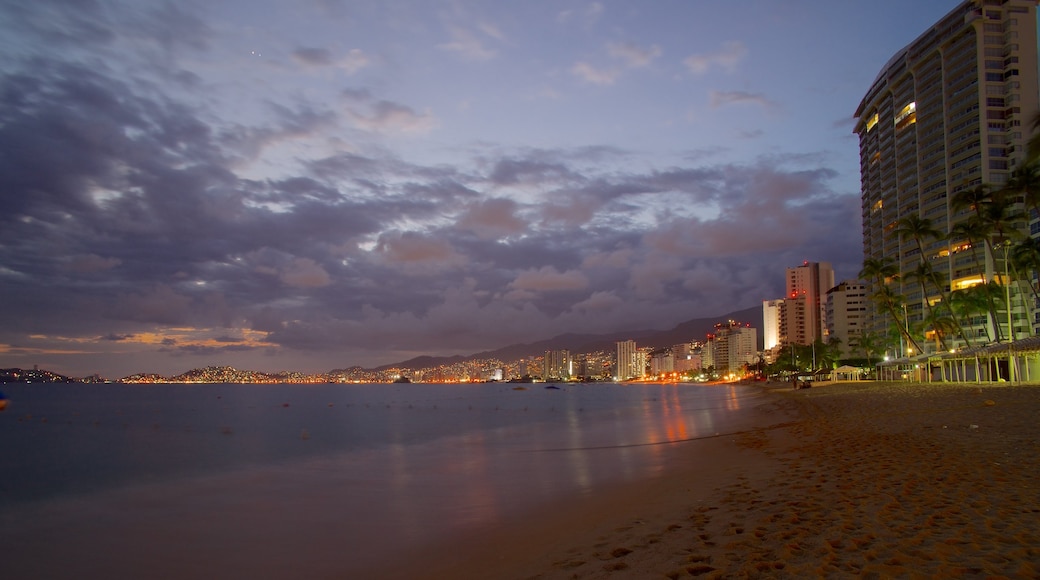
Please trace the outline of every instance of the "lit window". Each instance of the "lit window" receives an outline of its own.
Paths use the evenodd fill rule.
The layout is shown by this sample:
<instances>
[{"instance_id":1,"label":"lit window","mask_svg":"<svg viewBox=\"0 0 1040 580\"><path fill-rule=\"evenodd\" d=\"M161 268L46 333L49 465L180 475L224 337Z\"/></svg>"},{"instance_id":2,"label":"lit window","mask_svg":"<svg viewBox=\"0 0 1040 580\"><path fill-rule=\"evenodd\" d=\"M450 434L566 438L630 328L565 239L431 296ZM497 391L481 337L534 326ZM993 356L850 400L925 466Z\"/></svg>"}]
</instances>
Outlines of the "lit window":
<instances>
[{"instance_id":1,"label":"lit window","mask_svg":"<svg viewBox=\"0 0 1040 580\"><path fill-rule=\"evenodd\" d=\"M878 113L876 112L867 120L866 127L868 132L872 130L874 126L878 123Z\"/></svg>"},{"instance_id":2,"label":"lit window","mask_svg":"<svg viewBox=\"0 0 1040 580\"><path fill-rule=\"evenodd\" d=\"M911 102L904 107L902 109L896 117L894 122L896 129L902 129L916 122L916 102Z\"/></svg>"}]
</instances>

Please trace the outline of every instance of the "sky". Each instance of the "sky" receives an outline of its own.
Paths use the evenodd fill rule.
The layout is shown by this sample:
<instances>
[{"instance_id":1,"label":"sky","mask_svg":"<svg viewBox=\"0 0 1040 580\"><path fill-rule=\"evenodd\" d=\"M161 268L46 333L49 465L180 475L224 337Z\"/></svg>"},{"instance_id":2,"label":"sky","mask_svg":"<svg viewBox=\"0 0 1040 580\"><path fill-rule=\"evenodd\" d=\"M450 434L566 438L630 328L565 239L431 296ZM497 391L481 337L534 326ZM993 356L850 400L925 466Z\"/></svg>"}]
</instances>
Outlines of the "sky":
<instances>
[{"instance_id":1,"label":"sky","mask_svg":"<svg viewBox=\"0 0 1040 580\"><path fill-rule=\"evenodd\" d=\"M886 61L959 3L951 0L739 0L569 1L313 0L281 1L3 0L0 14L0 365L115 378L144 371L170 375L214 364L263 371L320 372L357 365L369 368L422 355L464 355L558 335L670 328L685 320L723 315L783 296L785 269L808 261L831 262L839 280L855 277L862 263L857 136L852 133L855 109Z\"/></svg>"}]
</instances>

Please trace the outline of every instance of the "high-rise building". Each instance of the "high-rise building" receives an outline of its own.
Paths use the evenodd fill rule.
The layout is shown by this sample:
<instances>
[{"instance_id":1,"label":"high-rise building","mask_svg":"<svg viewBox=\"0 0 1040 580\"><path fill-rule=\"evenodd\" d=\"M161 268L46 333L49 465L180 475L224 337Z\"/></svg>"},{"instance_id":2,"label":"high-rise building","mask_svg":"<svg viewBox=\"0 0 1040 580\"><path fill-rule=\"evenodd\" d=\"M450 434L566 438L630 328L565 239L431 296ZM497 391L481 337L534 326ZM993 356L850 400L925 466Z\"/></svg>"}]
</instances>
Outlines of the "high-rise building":
<instances>
[{"instance_id":1,"label":"high-rise building","mask_svg":"<svg viewBox=\"0 0 1040 580\"><path fill-rule=\"evenodd\" d=\"M825 262L806 262L800 266L786 269L786 293L782 315L784 326L782 334L786 336L786 344L796 344L809 345L819 340L825 341L826 334L825 311L826 306L825 299L827 290L834 286L834 273L830 264Z\"/></svg>"},{"instance_id":2,"label":"high-rise building","mask_svg":"<svg viewBox=\"0 0 1040 580\"><path fill-rule=\"evenodd\" d=\"M770 300L763 301L763 349L768 352L782 345L783 341L783 335L781 323L784 303L783 299Z\"/></svg>"},{"instance_id":3,"label":"high-rise building","mask_svg":"<svg viewBox=\"0 0 1040 580\"><path fill-rule=\"evenodd\" d=\"M702 368L701 359L701 343L691 342L676 344L671 349L674 363L674 370L678 372L683 372L699 370Z\"/></svg>"},{"instance_id":4,"label":"high-rise building","mask_svg":"<svg viewBox=\"0 0 1040 580\"><path fill-rule=\"evenodd\" d=\"M642 363L642 357L637 349L635 341L631 340L621 341L616 343L615 375L615 380L622 381L628 380L634 378L641 378L644 373L644 367Z\"/></svg>"},{"instance_id":5,"label":"high-rise building","mask_svg":"<svg viewBox=\"0 0 1040 580\"><path fill-rule=\"evenodd\" d=\"M1013 170L1021 163L1040 104L1038 93L1037 24L1037 0L965 0L888 61L854 112L860 148L863 244L864 260L892 260L901 275L887 285L906 305L907 328L923 320L942 294L937 288L922 288L910 273L927 264L939 275L947 292L966 288L986 280L998 281L1004 269L998 252L980 251L981 241L955 235L949 240L942 236L917 241L901 234L899 224L909 216L926 219L945 237L971 217L972 207L954 211L950 202L959 194L985 185L998 188L1007 183ZM970 322L969 332L976 336L1000 336L993 317L982 316ZM889 327L890 317L871 304L868 330L882 334ZM1019 306L1015 326L1030 331L1025 308ZM1009 226L1028 234L1027 219ZM870 295L877 291L875 280L866 280ZM1002 334L1009 335L1006 322Z\"/></svg>"},{"instance_id":6,"label":"high-rise building","mask_svg":"<svg viewBox=\"0 0 1040 580\"><path fill-rule=\"evenodd\" d=\"M864 356L859 348L862 331L866 316L868 300L865 283L854 280L846 280L828 291L826 297L826 317L828 332L828 342L838 340L843 356Z\"/></svg>"},{"instance_id":7,"label":"high-rise building","mask_svg":"<svg viewBox=\"0 0 1040 580\"><path fill-rule=\"evenodd\" d=\"M757 330L746 323L740 323L731 320L725 323L715 324L715 333L709 334L702 350L703 361L705 366L713 366L716 372L722 373L739 371L743 365L755 362L758 354L757 347Z\"/></svg>"},{"instance_id":8,"label":"high-rise building","mask_svg":"<svg viewBox=\"0 0 1040 580\"><path fill-rule=\"evenodd\" d=\"M543 378L547 380L565 380L570 379L573 375L572 359L568 350L550 350L545 352L543 363Z\"/></svg>"},{"instance_id":9,"label":"high-rise building","mask_svg":"<svg viewBox=\"0 0 1040 580\"><path fill-rule=\"evenodd\" d=\"M666 349L661 351L655 351L651 353L650 362L650 372L651 376L659 376L663 374L671 373L675 371L675 359L670 349Z\"/></svg>"}]
</instances>

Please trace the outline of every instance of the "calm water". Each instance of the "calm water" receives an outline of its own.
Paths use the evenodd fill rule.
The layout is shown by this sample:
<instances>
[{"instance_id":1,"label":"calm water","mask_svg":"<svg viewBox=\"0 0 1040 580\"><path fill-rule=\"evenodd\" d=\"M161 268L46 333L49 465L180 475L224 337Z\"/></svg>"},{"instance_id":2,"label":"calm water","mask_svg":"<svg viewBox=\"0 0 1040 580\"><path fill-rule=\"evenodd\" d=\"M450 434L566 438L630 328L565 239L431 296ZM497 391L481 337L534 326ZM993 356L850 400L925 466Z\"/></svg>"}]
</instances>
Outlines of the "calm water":
<instances>
[{"instance_id":1,"label":"calm water","mask_svg":"<svg viewBox=\"0 0 1040 580\"><path fill-rule=\"evenodd\" d=\"M4 546L5 577L180 577L202 573L283 577L342 577L449 534L502 523L532 507L595 490L597 486L655 476L666 468L670 452L683 441L745 429L757 415L751 409L767 403L753 388L659 385L568 385L554 391L537 384L515 391L515 385L212 385L6 385L3 389L12 404L0 416L0 546Z\"/></svg>"}]
</instances>

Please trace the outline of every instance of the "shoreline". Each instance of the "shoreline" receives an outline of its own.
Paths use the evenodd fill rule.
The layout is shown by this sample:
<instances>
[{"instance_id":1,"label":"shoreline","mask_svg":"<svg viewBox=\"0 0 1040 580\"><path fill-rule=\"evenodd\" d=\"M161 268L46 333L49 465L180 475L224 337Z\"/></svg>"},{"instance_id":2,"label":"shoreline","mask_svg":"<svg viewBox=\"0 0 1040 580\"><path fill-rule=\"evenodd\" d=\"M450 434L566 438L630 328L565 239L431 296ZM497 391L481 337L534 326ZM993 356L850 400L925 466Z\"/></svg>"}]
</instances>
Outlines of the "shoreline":
<instances>
[{"instance_id":1,"label":"shoreline","mask_svg":"<svg viewBox=\"0 0 1040 580\"><path fill-rule=\"evenodd\" d=\"M594 495L528 514L521 520L434 547L384 571L392 578L459 578L541 579L787 577L1035 577L1040 574L1040 463L1040 385L857 381L793 390L788 384L763 386L781 413L797 412L796 419L777 423L743 433L690 442L675 450L677 464L661 477L598 491ZM700 467L683 462L682 458L702 458Z\"/></svg>"}]
</instances>

